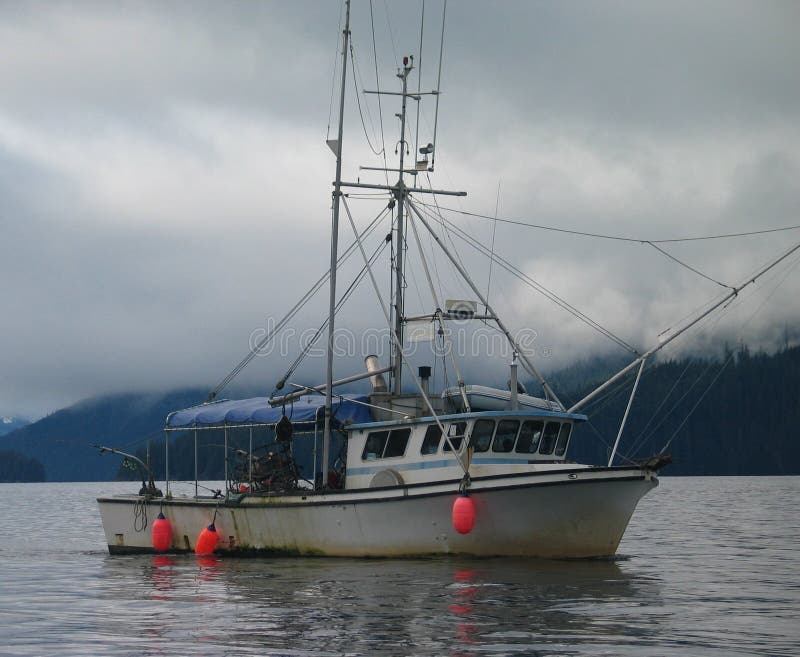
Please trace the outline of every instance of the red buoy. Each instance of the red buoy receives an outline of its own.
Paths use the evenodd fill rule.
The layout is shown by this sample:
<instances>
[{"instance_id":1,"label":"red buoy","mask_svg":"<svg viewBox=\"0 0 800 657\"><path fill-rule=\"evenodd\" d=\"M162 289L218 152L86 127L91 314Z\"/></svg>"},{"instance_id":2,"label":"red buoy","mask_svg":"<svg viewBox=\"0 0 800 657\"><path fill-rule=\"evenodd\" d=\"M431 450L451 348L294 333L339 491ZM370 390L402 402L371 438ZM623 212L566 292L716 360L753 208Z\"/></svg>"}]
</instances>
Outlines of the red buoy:
<instances>
[{"instance_id":1,"label":"red buoy","mask_svg":"<svg viewBox=\"0 0 800 657\"><path fill-rule=\"evenodd\" d=\"M152 528L152 540L153 548L158 552L164 552L170 547L172 540L172 529L171 522L160 512L157 518L153 523Z\"/></svg>"},{"instance_id":2,"label":"red buoy","mask_svg":"<svg viewBox=\"0 0 800 657\"><path fill-rule=\"evenodd\" d=\"M212 554L215 550L218 538L218 534L213 522L208 527L204 528L197 539L195 547L195 553L199 555L205 555Z\"/></svg>"},{"instance_id":3,"label":"red buoy","mask_svg":"<svg viewBox=\"0 0 800 657\"><path fill-rule=\"evenodd\" d=\"M452 510L452 520L454 529L461 534L467 534L471 532L474 526L475 520L475 507L472 498L461 494L455 501Z\"/></svg>"}]
</instances>

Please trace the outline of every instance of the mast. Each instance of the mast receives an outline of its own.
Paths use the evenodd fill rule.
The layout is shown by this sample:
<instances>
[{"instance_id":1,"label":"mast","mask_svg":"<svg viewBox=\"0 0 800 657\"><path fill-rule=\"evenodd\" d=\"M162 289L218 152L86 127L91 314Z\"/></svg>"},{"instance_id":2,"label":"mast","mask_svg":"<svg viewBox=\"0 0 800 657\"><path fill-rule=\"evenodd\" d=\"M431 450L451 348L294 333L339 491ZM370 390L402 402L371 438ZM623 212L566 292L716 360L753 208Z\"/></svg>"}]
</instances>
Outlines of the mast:
<instances>
[{"instance_id":1,"label":"mast","mask_svg":"<svg viewBox=\"0 0 800 657\"><path fill-rule=\"evenodd\" d=\"M338 257L338 235L339 213L341 197L341 184L343 124L347 62L347 54L350 32L349 28L350 10L350 0L346 0L346 16L343 36L341 91L339 109L339 121L336 148L336 175L334 184L333 199L330 266L328 333L326 377L326 389L324 422L322 468L322 488L327 487L330 455L332 409L334 326L336 299L336 273Z\"/></svg>"},{"instance_id":2,"label":"mast","mask_svg":"<svg viewBox=\"0 0 800 657\"><path fill-rule=\"evenodd\" d=\"M401 395L403 361L402 357L404 310L404 268L403 255L405 239L404 220L404 209L406 193L404 181L404 158L406 145L405 138L407 94L407 78L413 67L413 57L403 57L403 68L396 74L402 81L402 107L400 115L401 125L399 171L399 179L394 191L397 210L397 246L395 266L395 312L394 333L397 338L394 342L392 363L393 369L393 380L392 393Z\"/></svg>"}]
</instances>

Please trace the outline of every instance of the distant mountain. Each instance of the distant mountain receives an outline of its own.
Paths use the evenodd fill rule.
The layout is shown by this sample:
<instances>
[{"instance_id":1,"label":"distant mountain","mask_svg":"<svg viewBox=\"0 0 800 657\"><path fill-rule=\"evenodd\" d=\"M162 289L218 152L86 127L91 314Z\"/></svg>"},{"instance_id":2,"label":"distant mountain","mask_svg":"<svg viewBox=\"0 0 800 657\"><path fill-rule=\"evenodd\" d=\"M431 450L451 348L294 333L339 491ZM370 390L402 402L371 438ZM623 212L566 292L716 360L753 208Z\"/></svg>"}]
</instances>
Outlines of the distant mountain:
<instances>
[{"instance_id":1,"label":"distant mountain","mask_svg":"<svg viewBox=\"0 0 800 657\"><path fill-rule=\"evenodd\" d=\"M46 479L50 481L97 481L114 479L120 463L119 457L100 454L92 445L100 444L125 450L134 450L149 438L154 441L163 440L164 420L170 411L198 403L205 398L205 390L189 389L163 394L122 394L87 400L49 415L0 439L2 449L11 450L40 462L44 467Z\"/></svg>"},{"instance_id":2,"label":"distant mountain","mask_svg":"<svg viewBox=\"0 0 800 657\"><path fill-rule=\"evenodd\" d=\"M16 416L0 416L0 436L3 436L30 424L30 421L24 418Z\"/></svg>"},{"instance_id":3,"label":"distant mountain","mask_svg":"<svg viewBox=\"0 0 800 657\"><path fill-rule=\"evenodd\" d=\"M674 461L665 474L800 474L800 441L796 440L800 423L800 348L794 347L771 355L750 353L745 347L719 361L691 359L661 363L646 368L618 452L632 458L655 454L668 442ZM146 441L152 442L153 468L158 478L164 476L163 422L169 412L203 402L206 390L186 389L164 394L123 394L89 400L57 412L0 438L0 448L41 463L47 481L113 480L119 473L121 458L109 455L102 456L91 445L100 444L144 455ZM631 386L630 378L584 409L591 421L578 426L567 454L574 461L604 463L615 439ZM589 360L548 376L565 403L577 400L620 366L620 362ZM203 456L200 479L221 479L223 475L223 435L209 430L198 437ZM174 478L193 479L194 436L189 433L170 441L170 470ZM297 445L307 475L310 469L310 444ZM255 434L254 445L263 445L267 436ZM36 472L34 463L31 468L20 466L26 473ZM253 396L256 391L242 391L241 396Z\"/></svg>"}]
</instances>

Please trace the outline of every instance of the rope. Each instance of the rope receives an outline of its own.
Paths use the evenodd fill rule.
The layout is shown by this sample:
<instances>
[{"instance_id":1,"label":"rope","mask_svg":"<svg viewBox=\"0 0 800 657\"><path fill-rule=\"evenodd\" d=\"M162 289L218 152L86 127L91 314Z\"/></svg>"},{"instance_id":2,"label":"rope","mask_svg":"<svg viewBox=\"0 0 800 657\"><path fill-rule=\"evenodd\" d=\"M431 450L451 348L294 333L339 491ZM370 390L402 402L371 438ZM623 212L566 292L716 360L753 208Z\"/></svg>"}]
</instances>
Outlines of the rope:
<instances>
[{"instance_id":1,"label":"rope","mask_svg":"<svg viewBox=\"0 0 800 657\"><path fill-rule=\"evenodd\" d=\"M134 530L137 532L143 532L146 528L148 524L147 511L147 504L145 499L141 498L134 503Z\"/></svg>"}]
</instances>

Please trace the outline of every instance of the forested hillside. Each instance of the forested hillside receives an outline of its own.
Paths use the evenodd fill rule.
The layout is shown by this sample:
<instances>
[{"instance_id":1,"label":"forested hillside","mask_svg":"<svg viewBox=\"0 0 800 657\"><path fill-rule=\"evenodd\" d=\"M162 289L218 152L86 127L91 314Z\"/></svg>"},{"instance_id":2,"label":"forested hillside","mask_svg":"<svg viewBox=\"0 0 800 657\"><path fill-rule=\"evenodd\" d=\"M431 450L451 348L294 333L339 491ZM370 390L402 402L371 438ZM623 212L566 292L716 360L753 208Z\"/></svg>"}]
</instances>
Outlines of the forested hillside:
<instances>
[{"instance_id":1,"label":"forested hillside","mask_svg":"<svg viewBox=\"0 0 800 657\"><path fill-rule=\"evenodd\" d=\"M0 450L0 482L36 482L45 480L45 471L43 465L35 459L27 457L17 452L6 450Z\"/></svg>"},{"instance_id":2,"label":"forested hillside","mask_svg":"<svg viewBox=\"0 0 800 657\"><path fill-rule=\"evenodd\" d=\"M688 359L663 363L645 369L618 450L621 455L636 458L657 453L670 441L666 451L672 454L674 463L665 470L666 474L700 475L777 474L800 474L800 347L788 348L773 355L753 354L745 347L734 353L728 353L719 361ZM615 391L582 409L590 416L590 423L582 426L573 438L569 456L576 461L604 462L616 437L633 381L634 371L623 385L616 387ZM587 385L568 390L565 396L570 402L578 400L595 386Z\"/></svg>"}]
</instances>

